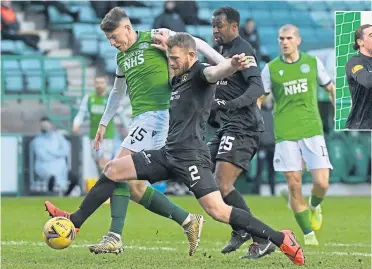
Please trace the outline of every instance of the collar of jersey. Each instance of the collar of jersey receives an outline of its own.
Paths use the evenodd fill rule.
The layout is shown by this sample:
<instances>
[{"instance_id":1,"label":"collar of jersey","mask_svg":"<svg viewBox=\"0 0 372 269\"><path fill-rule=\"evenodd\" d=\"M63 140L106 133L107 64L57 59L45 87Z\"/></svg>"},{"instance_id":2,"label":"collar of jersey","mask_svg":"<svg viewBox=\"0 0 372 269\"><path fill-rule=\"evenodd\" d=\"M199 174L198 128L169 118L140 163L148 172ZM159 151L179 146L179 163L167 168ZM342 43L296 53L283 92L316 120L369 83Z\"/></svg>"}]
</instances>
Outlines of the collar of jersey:
<instances>
[{"instance_id":1,"label":"collar of jersey","mask_svg":"<svg viewBox=\"0 0 372 269\"><path fill-rule=\"evenodd\" d=\"M372 60L372 57L366 56L368 55L362 54L359 50L359 55L364 58L371 60Z\"/></svg>"},{"instance_id":2,"label":"collar of jersey","mask_svg":"<svg viewBox=\"0 0 372 269\"><path fill-rule=\"evenodd\" d=\"M297 61L290 63L284 61L282 55L278 56L280 57L280 61L284 63L285 64L295 64L299 62L301 60L302 56L302 53L303 52L299 51L299 57Z\"/></svg>"}]
</instances>

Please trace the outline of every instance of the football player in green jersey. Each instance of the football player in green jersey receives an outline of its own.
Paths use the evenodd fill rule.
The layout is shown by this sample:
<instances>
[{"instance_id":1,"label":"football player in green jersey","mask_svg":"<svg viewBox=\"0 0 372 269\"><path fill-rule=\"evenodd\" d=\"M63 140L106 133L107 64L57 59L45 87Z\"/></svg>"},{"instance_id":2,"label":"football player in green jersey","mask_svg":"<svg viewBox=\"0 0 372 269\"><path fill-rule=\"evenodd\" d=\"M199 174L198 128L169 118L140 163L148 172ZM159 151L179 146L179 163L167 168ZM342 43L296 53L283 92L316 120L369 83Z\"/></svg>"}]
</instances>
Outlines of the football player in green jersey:
<instances>
[{"instance_id":1,"label":"football player in green jersey","mask_svg":"<svg viewBox=\"0 0 372 269\"><path fill-rule=\"evenodd\" d=\"M144 31L135 31L132 26L130 20L124 11L119 8L114 8L106 15L101 24L101 29L109 40L111 45L116 47L118 51L116 58L117 65L115 82L108 99L108 103L95 137L95 149L99 150L102 141L107 131L107 126L120 105L120 101L128 90L133 112L128 136L123 142L115 157L119 158L142 150L159 149L165 145L169 124L169 113L168 109L170 104L171 89L168 83L168 66L165 54L153 46L152 39L160 30ZM119 253L123 251L121 236L128 204L130 199L142 205L147 209L162 216L172 219L182 226L187 236L189 243L189 255L193 255L198 246L203 223L203 215L190 214L170 201L160 192L147 185L142 181L132 181L128 183L119 183L111 198L111 215L112 219L110 231L98 244L88 247L92 253ZM69 215L78 229L91 213L84 202L78 211L73 214ZM223 61L225 59L204 42L197 38L198 49L206 56L211 59ZM50 215L55 216L59 211L53 204L47 201L45 205Z\"/></svg>"},{"instance_id":2,"label":"football player in green jersey","mask_svg":"<svg viewBox=\"0 0 372 269\"><path fill-rule=\"evenodd\" d=\"M271 92L274 100L274 130L276 143L274 159L274 167L276 171L284 172L289 190L289 201L296 219L304 234L306 245L318 245L314 231L319 230L322 224L322 215L320 205L328 189L329 171L332 167L328 155L323 133L323 128L318 107L317 93L319 85L329 93L331 102L334 106L335 94L335 88L320 59L298 50L301 40L299 29L293 25L283 25L279 31L279 43L281 51L281 55L270 62L265 66L262 72L263 81L266 92ZM312 194L309 203L305 202L302 192L301 185L303 161L311 172L313 180Z\"/></svg>"},{"instance_id":3,"label":"football player in green jersey","mask_svg":"<svg viewBox=\"0 0 372 269\"><path fill-rule=\"evenodd\" d=\"M92 146L92 156L97 166L98 174L100 174L108 161L112 159L114 151L113 144L115 128L113 121L108 124L105 137L102 141L100 151L93 150L94 141L96 133L96 128L97 128L105 110L108 98L108 95L106 91L107 85L106 80L104 76L96 76L95 81L95 92L90 94L86 94L81 102L78 112L74 119L72 131L76 134L79 132L80 125L81 125L87 116L90 120L90 138Z\"/></svg>"}]
</instances>

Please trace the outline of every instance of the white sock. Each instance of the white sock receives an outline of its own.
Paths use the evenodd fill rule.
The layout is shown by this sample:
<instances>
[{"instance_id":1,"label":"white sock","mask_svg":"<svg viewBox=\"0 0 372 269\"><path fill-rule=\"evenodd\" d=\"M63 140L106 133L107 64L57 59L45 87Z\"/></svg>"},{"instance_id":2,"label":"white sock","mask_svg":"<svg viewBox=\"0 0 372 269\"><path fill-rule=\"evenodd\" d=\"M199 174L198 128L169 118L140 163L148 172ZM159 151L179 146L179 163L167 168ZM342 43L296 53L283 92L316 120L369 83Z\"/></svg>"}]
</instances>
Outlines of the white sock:
<instances>
[{"instance_id":1,"label":"white sock","mask_svg":"<svg viewBox=\"0 0 372 269\"><path fill-rule=\"evenodd\" d=\"M315 235L314 231L311 232L307 234L304 235L306 236L311 235Z\"/></svg>"},{"instance_id":2,"label":"white sock","mask_svg":"<svg viewBox=\"0 0 372 269\"><path fill-rule=\"evenodd\" d=\"M112 234L120 239L121 239L121 235L113 232L108 232L111 234Z\"/></svg>"},{"instance_id":3,"label":"white sock","mask_svg":"<svg viewBox=\"0 0 372 269\"><path fill-rule=\"evenodd\" d=\"M188 224L191 220L191 214L188 214L187 218L186 218L182 224L182 228L183 227Z\"/></svg>"}]
</instances>

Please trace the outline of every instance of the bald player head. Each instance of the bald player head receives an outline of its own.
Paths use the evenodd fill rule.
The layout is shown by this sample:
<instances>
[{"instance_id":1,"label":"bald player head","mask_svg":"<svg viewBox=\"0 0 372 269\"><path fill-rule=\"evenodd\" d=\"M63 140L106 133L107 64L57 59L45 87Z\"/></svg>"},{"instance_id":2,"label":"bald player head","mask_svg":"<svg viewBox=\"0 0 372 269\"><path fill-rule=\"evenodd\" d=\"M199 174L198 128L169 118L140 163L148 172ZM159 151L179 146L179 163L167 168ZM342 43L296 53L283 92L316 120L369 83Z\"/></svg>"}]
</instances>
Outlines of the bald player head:
<instances>
[{"instance_id":1,"label":"bald player head","mask_svg":"<svg viewBox=\"0 0 372 269\"><path fill-rule=\"evenodd\" d=\"M129 18L123 9L119 8L120 7L115 7L108 12L105 16L100 25L101 30L104 32L109 41L111 45L124 52L128 50L137 40L137 34L133 28Z\"/></svg>"},{"instance_id":2,"label":"bald player head","mask_svg":"<svg viewBox=\"0 0 372 269\"><path fill-rule=\"evenodd\" d=\"M281 51L281 54L285 57L290 57L293 55L298 53L298 48L301 43L301 38L299 29L294 25L290 24L287 24L282 26L279 30L278 35L278 39Z\"/></svg>"}]
</instances>

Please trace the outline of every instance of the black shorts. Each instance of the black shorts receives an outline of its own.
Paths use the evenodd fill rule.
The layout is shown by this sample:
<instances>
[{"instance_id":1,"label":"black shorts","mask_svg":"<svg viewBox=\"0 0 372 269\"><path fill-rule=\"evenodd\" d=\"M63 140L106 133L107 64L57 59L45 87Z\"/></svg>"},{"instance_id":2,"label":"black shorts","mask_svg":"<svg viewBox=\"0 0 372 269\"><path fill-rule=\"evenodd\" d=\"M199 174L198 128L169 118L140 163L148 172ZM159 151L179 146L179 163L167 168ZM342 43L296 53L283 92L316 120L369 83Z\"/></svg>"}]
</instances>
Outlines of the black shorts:
<instances>
[{"instance_id":1,"label":"black shorts","mask_svg":"<svg viewBox=\"0 0 372 269\"><path fill-rule=\"evenodd\" d=\"M231 163L241 168L246 171L249 171L250 162L256 153L258 149L260 140L261 132L247 132L244 134L234 132L227 130L219 130L216 134L208 143L209 149L210 149L211 159L214 164L218 161L223 161Z\"/></svg>"},{"instance_id":2,"label":"black shorts","mask_svg":"<svg viewBox=\"0 0 372 269\"><path fill-rule=\"evenodd\" d=\"M146 150L132 154L133 160L137 174L138 179L148 181L152 184L164 180L170 179L183 182L195 196L198 199L210 193L218 190L218 187L211 170L211 162L209 156L200 155L194 152L184 152L181 154L170 154L163 148L159 150Z\"/></svg>"}]
</instances>

